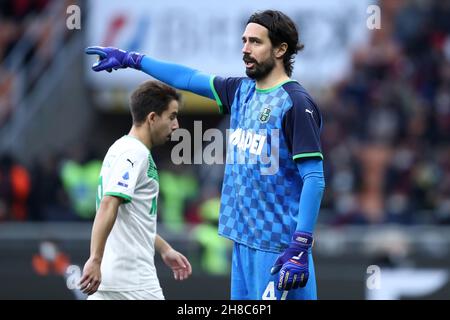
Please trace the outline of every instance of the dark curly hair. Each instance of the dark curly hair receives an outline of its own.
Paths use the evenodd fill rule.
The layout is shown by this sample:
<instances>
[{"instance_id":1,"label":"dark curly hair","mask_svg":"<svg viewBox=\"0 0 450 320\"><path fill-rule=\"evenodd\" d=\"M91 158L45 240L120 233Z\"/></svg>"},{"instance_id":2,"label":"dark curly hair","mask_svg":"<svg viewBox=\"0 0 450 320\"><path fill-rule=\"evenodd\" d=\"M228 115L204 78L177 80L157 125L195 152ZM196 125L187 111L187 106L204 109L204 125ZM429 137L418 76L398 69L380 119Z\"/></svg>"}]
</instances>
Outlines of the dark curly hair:
<instances>
[{"instance_id":1,"label":"dark curly hair","mask_svg":"<svg viewBox=\"0 0 450 320\"><path fill-rule=\"evenodd\" d=\"M295 54L303 49L304 45L299 42L299 35L296 27L293 21L286 15L280 11L272 10L268 10L264 11L258 11L251 15L247 22L247 23L257 23L267 28L269 32L269 37L274 48L284 42L288 45L287 51L283 57L284 68L288 76L292 75Z\"/></svg>"}]
</instances>

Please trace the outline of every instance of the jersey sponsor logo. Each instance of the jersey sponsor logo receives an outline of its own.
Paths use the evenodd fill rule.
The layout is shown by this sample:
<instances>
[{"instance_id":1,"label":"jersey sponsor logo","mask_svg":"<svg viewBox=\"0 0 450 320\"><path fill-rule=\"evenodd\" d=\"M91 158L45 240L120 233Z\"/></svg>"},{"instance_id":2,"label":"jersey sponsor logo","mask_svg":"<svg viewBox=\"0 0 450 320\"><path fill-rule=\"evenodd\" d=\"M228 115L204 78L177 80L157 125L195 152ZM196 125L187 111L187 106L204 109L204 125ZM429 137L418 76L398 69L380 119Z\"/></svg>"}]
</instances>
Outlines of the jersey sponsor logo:
<instances>
[{"instance_id":1,"label":"jersey sponsor logo","mask_svg":"<svg viewBox=\"0 0 450 320\"><path fill-rule=\"evenodd\" d=\"M257 155L261 155L267 136L258 134L249 130L244 130L239 128L230 134L230 141L231 145L235 146L239 149L243 151L247 150L252 154Z\"/></svg>"},{"instance_id":2,"label":"jersey sponsor logo","mask_svg":"<svg viewBox=\"0 0 450 320\"><path fill-rule=\"evenodd\" d=\"M172 141L181 141L172 148L171 155L172 162L177 165L182 164L224 164L224 159L226 164L245 164L251 165L258 164L262 175L273 175L277 173L279 168L280 140L280 136L279 129L262 129L252 130L239 128L226 130L226 138L223 134L223 131L213 128L209 129L202 135L202 126L200 121L194 121L194 134L188 130L182 128L175 131L172 136ZM224 141L227 147L225 159L223 156ZM205 148L201 150L202 145L207 142ZM156 172L156 166L153 170L148 170Z\"/></svg>"},{"instance_id":3,"label":"jersey sponsor logo","mask_svg":"<svg viewBox=\"0 0 450 320\"><path fill-rule=\"evenodd\" d=\"M267 123L269 121L270 117L271 110L272 109L265 107L261 113L260 112L259 119L261 123Z\"/></svg>"},{"instance_id":4,"label":"jersey sponsor logo","mask_svg":"<svg viewBox=\"0 0 450 320\"><path fill-rule=\"evenodd\" d=\"M260 169L261 175L273 175L277 173L279 169L279 148L280 144L279 137L279 129L272 129L269 134L266 129L260 129L257 134L254 130L245 130L241 128L238 128L234 130L227 130L227 142L228 146L226 158L226 164L235 164L256 165Z\"/></svg>"}]
</instances>

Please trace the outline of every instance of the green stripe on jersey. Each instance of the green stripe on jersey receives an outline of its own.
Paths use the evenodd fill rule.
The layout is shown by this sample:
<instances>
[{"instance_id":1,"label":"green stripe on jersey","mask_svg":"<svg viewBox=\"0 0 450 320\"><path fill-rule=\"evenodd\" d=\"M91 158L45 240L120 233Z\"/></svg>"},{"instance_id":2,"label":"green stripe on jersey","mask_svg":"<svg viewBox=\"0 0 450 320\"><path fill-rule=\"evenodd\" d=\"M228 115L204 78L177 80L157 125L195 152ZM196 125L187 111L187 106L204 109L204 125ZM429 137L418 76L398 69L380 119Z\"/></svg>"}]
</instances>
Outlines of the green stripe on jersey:
<instances>
[{"instance_id":1,"label":"green stripe on jersey","mask_svg":"<svg viewBox=\"0 0 450 320\"><path fill-rule=\"evenodd\" d=\"M129 196L125 194L116 192L107 192L103 195L108 196L113 196L118 197L123 199L124 203L127 203L131 202L132 198Z\"/></svg>"},{"instance_id":2,"label":"green stripe on jersey","mask_svg":"<svg viewBox=\"0 0 450 320\"><path fill-rule=\"evenodd\" d=\"M157 170L157 168L151 155L151 153L149 153L148 156L149 166L147 172L147 176L155 180L159 183L159 178Z\"/></svg>"},{"instance_id":3,"label":"green stripe on jersey","mask_svg":"<svg viewBox=\"0 0 450 320\"><path fill-rule=\"evenodd\" d=\"M324 158L322 154L323 153L317 152L313 153L306 153L300 154L293 156L293 160L294 160L302 158L319 157L323 160Z\"/></svg>"},{"instance_id":4,"label":"green stripe on jersey","mask_svg":"<svg viewBox=\"0 0 450 320\"><path fill-rule=\"evenodd\" d=\"M215 76L211 76L210 79L210 87L212 91L215 98L215 100L218 105L220 113L223 113L223 105L217 92L214 86L214 80Z\"/></svg>"}]
</instances>

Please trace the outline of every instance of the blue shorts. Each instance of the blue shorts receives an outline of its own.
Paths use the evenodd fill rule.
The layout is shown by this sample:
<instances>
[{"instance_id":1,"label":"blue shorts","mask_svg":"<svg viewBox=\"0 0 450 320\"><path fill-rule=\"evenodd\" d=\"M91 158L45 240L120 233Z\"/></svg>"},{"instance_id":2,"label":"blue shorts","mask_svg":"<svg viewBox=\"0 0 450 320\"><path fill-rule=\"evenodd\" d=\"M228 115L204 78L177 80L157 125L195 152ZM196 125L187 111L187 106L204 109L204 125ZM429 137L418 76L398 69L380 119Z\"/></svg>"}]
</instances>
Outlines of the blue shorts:
<instances>
[{"instance_id":1,"label":"blue shorts","mask_svg":"<svg viewBox=\"0 0 450 320\"><path fill-rule=\"evenodd\" d=\"M281 291L277 289L278 273L271 276L270 271L279 254L255 249L249 247L235 242L233 250L232 259L231 284L231 300L317 300L316 283L313 260L311 252L309 254L309 279L305 287L287 291Z\"/></svg>"}]
</instances>

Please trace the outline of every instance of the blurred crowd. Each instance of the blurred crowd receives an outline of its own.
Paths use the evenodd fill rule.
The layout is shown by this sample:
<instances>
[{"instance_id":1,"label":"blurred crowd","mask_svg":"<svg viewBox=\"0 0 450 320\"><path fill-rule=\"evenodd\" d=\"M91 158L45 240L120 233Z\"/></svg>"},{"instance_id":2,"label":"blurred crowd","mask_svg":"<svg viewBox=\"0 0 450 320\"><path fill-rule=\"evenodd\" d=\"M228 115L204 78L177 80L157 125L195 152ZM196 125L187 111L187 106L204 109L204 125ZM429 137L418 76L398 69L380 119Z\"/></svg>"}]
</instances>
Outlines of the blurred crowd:
<instances>
[{"instance_id":1,"label":"blurred crowd","mask_svg":"<svg viewBox=\"0 0 450 320\"><path fill-rule=\"evenodd\" d=\"M66 8L68 4L79 2L75 0L58 1L50 0L0 0L0 7L0 123L0 127L6 122L22 99L34 86L45 68L49 66L61 42L70 35L66 27L58 28L54 26L64 25L66 17Z\"/></svg>"},{"instance_id":2,"label":"blurred crowd","mask_svg":"<svg viewBox=\"0 0 450 320\"><path fill-rule=\"evenodd\" d=\"M323 206L331 208L338 215L332 220L334 224L395 222L402 223L450 223L450 1L411 1L387 0L379 2L382 7L382 29L371 32L371 38L367 46L354 51L352 72L342 81L332 87L320 104L325 120L323 139L326 158L327 188Z\"/></svg>"},{"instance_id":3,"label":"blurred crowd","mask_svg":"<svg viewBox=\"0 0 450 320\"><path fill-rule=\"evenodd\" d=\"M392 223L411 224L427 223L440 224L450 223L450 0L416 1L386 0L378 2L382 9L382 29L370 31L370 41L353 52L351 70L345 78L316 95L324 120L322 138L327 186L322 205L323 211L332 213L319 217L319 222L335 225ZM51 155L29 167L21 165L11 157L3 155L0 162L0 221L11 220L57 221L66 220L82 221L92 219L95 213L95 198L102 155L91 156L85 150L77 154ZM177 169L174 165L160 168L162 222L175 231L187 222L194 225L212 226L216 223L220 184L217 180L212 183L213 187L203 185L209 176L218 177L206 168ZM1 7L0 32L0 61L11 51L15 40L24 30L27 19L22 6L27 3L28 15L44 8L47 1L12 1L13 6ZM0 125L7 97L0 81ZM211 230L203 228L198 234L198 241L212 238L203 236ZM217 172L224 173L221 166Z\"/></svg>"},{"instance_id":4,"label":"blurred crowd","mask_svg":"<svg viewBox=\"0 0 450 320\"><path fill-rule=\"evenodd\" d=\"M101 161L80 144L58 154L49 154L42 158L35 161L32 165L26 166L20 163L7 153L0 156L0 222L5 221L88 221L94 218L95 212L95 205Z\"/></svg>"}]
</instances>

